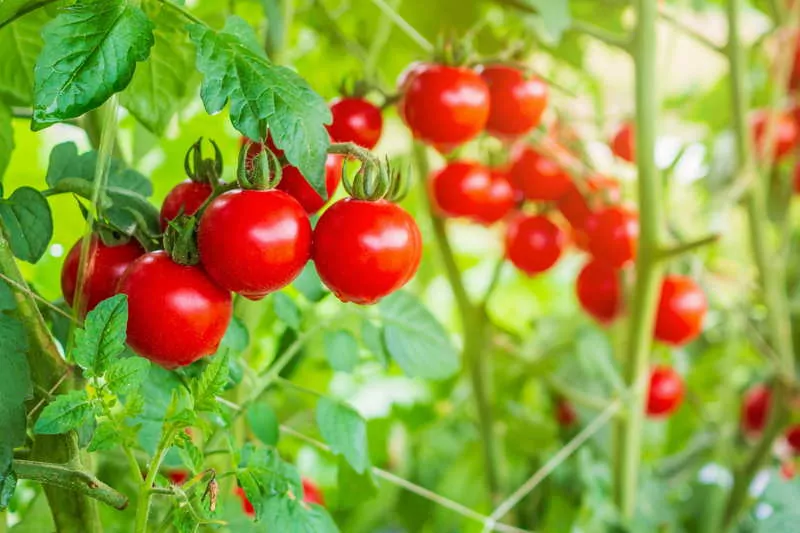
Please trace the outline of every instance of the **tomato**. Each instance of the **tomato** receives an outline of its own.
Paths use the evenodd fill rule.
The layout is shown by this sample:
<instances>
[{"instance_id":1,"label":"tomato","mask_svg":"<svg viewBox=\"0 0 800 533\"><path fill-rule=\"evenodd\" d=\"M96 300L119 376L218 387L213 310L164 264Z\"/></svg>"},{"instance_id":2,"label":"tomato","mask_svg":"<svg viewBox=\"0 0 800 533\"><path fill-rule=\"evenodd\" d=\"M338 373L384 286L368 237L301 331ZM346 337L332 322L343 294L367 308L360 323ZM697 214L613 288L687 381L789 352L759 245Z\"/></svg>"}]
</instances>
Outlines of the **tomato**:
<instances>
[{"instance_id":1,"label":"tomato","mask_svg":"<svg viewBox=\"0 0 800 533\"><path fill-rule=\"evenodd\" d=\"M351 142L370 150L376 146L381 136L383 121L380 108L362 98L342 98L332 101L331 106L331 112L333 116L332 124L327 127L328 131L333 142Z\"/></svg>"},{"instance_id":2,"label":"tomato","mask_svg":"<svg viewBox=\"0 0 800 533\"><path fill-rule=\"evenodd\" d=\"M303 501L310 504L325 505L324 497L320 489L313 482L306 478L302 478L303 496Z\"/></svg>"},{"instance_id":3,"label":"tomato","mask_svg":"<svg viewBox=\"0 0 800 533\"><path fill-rule=\"evenodd\" d=\"M476 217L477 221L484 224L489 225L505 218L513 209L516 203L515 193L508 176L504 171L497 169L490 170L491 181L487 195L486 201Z\"/></svg>"},{"instance_id":4,"label":"tomato","mask_svg":"<svg viewBox=\"0 0 800 533\"><path fill-rule=\"evenodd\" d=\"M506 237L506 256L514 266L529 275L534 275L545 271L552 267L560 258L567 241L566 236L560 227L544 216L538 215L520 215L510 222Z\"/></svg>"},{"instance_id":5,"label":"tomato","mask_svg":"<svg viewBox=\"0 0 800 533\"><path fill-rule=\"evenodd\" d=\"M136 353L168 369L187 365L202 357L215 353L226 330L232 314L231 294L213 282L199 266L186 266L175 263L165 251L158 251L146 254L138 259L128 268L119 285L119 292L128 295L129 318L127 328L127 342Z\"/></svg>"},{"instance_id":6,"label":"tomato","mask_svg":"<svg viewBox=\"0 0 800 533\"><path fill-rule=\"evenodd\" d=\"M415 61L408 65L400 74L397 79L396 85L398 94L403 95L416 75L426 69L430 64L420 61ZM405 103L402 97L396 102L396 107L398 115L404 123L406 122L405 109Z\"/></svg>"},{"instance_id":7,"label":"tomato","mask_svg":"<svg viewBox=\"0 0 800 533\"><path fill-rule=\"evenodd\" d=\"M403 286L415 275L421 259L422 243L420 231L414 219L398 205L385 201L367 201L348 198L336 202L322 214L315 228L313 258L319 275L324 284L342 301L360 304L372 304Z\"/></svg>"},{"instance_id":8,"label":"tomato","mask_svg":"<svg viewBox=\"0 0 800 533\"><path fill-rule=\"evenodd\" d=\"M526 78L525 74L520 70L512 67L501 65L489 65L480 68L479 72L489 89L490 97L490 112L486 127L487 132L499 138L513 138L523 135L538 126L547 103L548 96L547 85L540 79L534 76Z\"/></svg>"},{"instance_id":9,"label":"tomato","mask_svg":"<svg viewBox=\"0 0 800 533\"><path fill-rule=\"evenodd\" d=\"M595 175L586 179L585 186L589 193L589 197L585 197L574 183L570 183L569 191L559 199L557 205L558 209L573 228L580 229L585 227L586 221L591 213L593 205L601 205L606 202L617 203L620 198L620 189L619 184L616 180L600 175Z\"/></svg>"},{"instance_id":10,"label":"tomato","mask_svg":"<svg viewBox=\"0 0 800 533\"><path fill-rule=\"evenodd\" d=\"M651 417L665 416L674 412L680 405L683 398L684 388L681 376L671 368L667 366L656 366L651 371L647 401L646 410L647 415Z\"/></svg>"},{"instance_id":11,"label":"tomato","mask_svg":"<svg viewBox=\"0 0 800 533\"><path fill-rule=\"evenodd\" d=\"M171 469L165 474L172 484L181 485L189 479L190 475L189 471L182 469Z\"/></svg>"},{"instance_id":12,"label":"tomato","mask_svg":"<svg viewBox=\"0 0 800 533\"><path fill-rule=\"evenodd\" d=\"M83 295L85 306L85 312L91 311L100 302L114 295L120 279L130 264L146 252L136 240L132 239L126 243L115 246L106 246L97 234L93 234L90 241L83 287ZM67 304L72 306L77 288L82 239L76 242L68 253L62 267L61 276L61 283L62 293Z\"/></svg>"},{"instance_id":13,"label":"tomato","mask_svg":"<svg viewBox=\"0 0 800 533\"><path fill-rule=\"evenodd\" d=\"M585 231L590 253L598 260L616 268L621 268L636 257L638 235L639 231L638 214L621 206L612 206L595 211L585 220Z\"/></svg>"},{"instance_id":14,"label":"tomato","mask_svg":"<svg viewBox=\"0 0 800 533\"><path fill-rule=\"evenodd\" d=\"M561 427L570 427L576 422L577 416L571 404L565 398L560 398L556 401L555 410L556 419Z\"/></svg>"},{"instance_id":15,"label":"tomato","mask_svg":"<svg viewBox=\"0 0 800 533\"><path fill-rule=\"evenodd\" d=\"M794 462L790 460L782 462L780 469L780 474L783 479L788 480L793 479L796 474L796 470Z\"/></svg>"},{"instance_id":16,"label":"tomato","mask_svg":"<svg viewBox=\"0 0 800 533\"><path fill-rule=\"evenodd\" d=\"M510 176L512 181L523 193L528 200L539 201L556 201L568 193L573 186L571 178L567 172L556 162L540 154L532 148L523 144L514 147L511 156Z\"/></svg>"},{"instance_id":17,"label":"tomato","mask_svg":"<svg viewBox=\"0 0 800 533\"><path fill-rule=\"evenodd\" d=\"M785 434L786 439L794 454L796 455L800 454L800 425L796 425L789 428Z\"/></svg>"},{"instance_id":18,"label":"tomato","mask_svg":"<svg viewBox=\"0 0 800 533\"><path fill-rule=\"evenodd\" d=\"M466 161L457 161L449 164L434 174L431 179L430 186L434 202L442 215L448 217L466 217L482 223L491 224L503 218L514 207L514 192L507 178L502 172L490 170L478 163Z\"/></svg>"},{"instance_id":19,"label":"tomato","mask_svg":"<svg viewBox=\"0 0 800 533\"><path fill-rule=\"evenodd\" d=\"M246 161L249 163L262 151L265 145L276 157L280 158L284 156L284 151L277 148L274 143L270 134L268 134L265 142L253 140L246 156ZM250 140L246 137L242 136L239 143L243 146Z\"/></svg>"},{"instance_id":20,"label":"tomato","mask_svg":"<svg viewBox=\"0 0 800 533\"><path fill-rule=\"evenodd\" d=\"M194 215L201 206L213 194L213 188L209 183L197 182L189 179L182 182L177 185L167 194L162 205L160 213L160 222L162 231L167 228L168 222L176 218L179 214Z\"/></svg>"},{"instance_id":21,"label":"tomato","mask_svg":"<svg viewBox=\"0 0 800 533\"><path fill-rule=\"evenodd\" d=\"M656 318L654 336L656 340L672 345L681 346L693 340L701 333L703 321L708 306L705 294L699 286L689 277L674 275L668 275L663 280Z\"/></svg>"},{"instance_id":22,"label":"tomato","mask_svg":"<svg viewBox=\"0 0 800 533\"><path fill-rule=\"evenodd\" d=\"M798 141L798 130L793 118L784 113L779 113L776 117L773 136L774 148L774 158L779 160L791 154ZM754 113L750 122L758 153L763 157L765 154L766 147L764 146L769 112L765 110L759 110Z\"/></svg>"},{"instance_id":23,"label":"tomato","mask_svg":"<svg viewBox=\"0 0 800 533\"><path fill-rule=\"evenodd\" d=\"M445 153L477 136L484 128L489 115L489 91L481 77L469 68L440 65L428 65L413 72L402 93L400 107L406 124L411 130L414 137L434 146L440 151Z\"/></svg>"},{"instance_id":24,"label":"tomato","mask_svg":"<svg viewBox=\"0 0 800 533\"><path fill-rule=\"evenodd\" d=\"M576 281L576 294L582 309L602 324L609 324L622 312L622 302L619 275L619 271L597 260L590 260L581 270Z\"/></svg>"},{"instance_id":25,"label":"tomato","mask_svg":"<svg viewBox=\"0 0 800 533\"><path fill-rule=\"evenodd\" d=\"M285 166L282 171L282 177L276 189L286 192L298 201L308 214L313 214L319 211L327 202L309 184L297 168L293 166ZM341 182L343 157L338 155L327 155L325 170L325 180L328 199L333 195Z\"/></svg>"},{"instance_id":26,"label":"tomato","mask_svg":"<svg viewBox=\"0 0 800 533\"><path fill-rule=\"evenodd\" d=\"M741 426L744 433L750 435L755 435L760 433L763 429L766 423L771 403L771 392L769 388L763 384L752 386L745 394L741 409Z\"/></svg>"},{"instance_id":27,"label":"tomato","mask_svg":"<svg viewBox=\"0 0 800 533\"><path fill-rule=\"evenodd\" d=\"M224 288L252 300L258 300L292 282L300 273L310 258L312 231L308 216L300 203L285 192L277 190L233 190L220 195L208 205L200 221L198 232L198 248L201 262L211 278Z\"/></svg>"},{"instance_id":28,"label":"tomato","mask_svg":"<svg viewBox=\"0 0 800 533\"><path fill-rule=\"evenodd\" d=\"M612 152L618 157L629 162L635 162L636 154L636 150L635 129L633 123L627 122L622 125L614 136L610 144Z\"/></svg>"}]
</instances>

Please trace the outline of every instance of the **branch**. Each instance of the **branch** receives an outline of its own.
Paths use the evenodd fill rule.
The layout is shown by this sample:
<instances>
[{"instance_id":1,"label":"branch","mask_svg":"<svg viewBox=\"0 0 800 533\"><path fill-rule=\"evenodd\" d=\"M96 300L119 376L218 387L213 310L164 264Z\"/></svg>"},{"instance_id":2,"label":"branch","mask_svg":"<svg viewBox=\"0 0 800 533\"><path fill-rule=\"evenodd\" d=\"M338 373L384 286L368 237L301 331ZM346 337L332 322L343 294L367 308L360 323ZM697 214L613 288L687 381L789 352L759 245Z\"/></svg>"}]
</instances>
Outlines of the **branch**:
<instances>
[{"instance_id":1,"label":"branch","mask_svg":"<svg viewBox=\"0 0 800 533\"><path fill-rule=\"evenodd\" d=\"M726 50L725 46L716 43L695 29L687 25L682 21L662 7L659 10L659 15L664 21L668 23L676 30L700 44L706 48L722 55L726 54Z\"/></svg>"},{"instance_id":2,"label":"branch","mask_svg":"<svg viewBox=\"0 0 800 533\"><path fill-rule=\"evenodd\" d=\"M702 238L677 245L673 247L664 249L659 254L659 261L665 261L672 260L694 251L702 247L714 244L720 240L721 236L718 234L712 234Z\"/></svg>"},{"instance_id":3,"label":"branch","mask_svg":"<svg viewBox=\"0 0 800 533\"><path fill-rule=\"evenodd\" d=\"M84 494L116 509L121 510L126 509L129 498L101 481L88 471L72 469L68 466L41 462L22 460L14 460L13 469L18 478L26 479L48 485L54 486Z\"/></svg>"}]
</instances>

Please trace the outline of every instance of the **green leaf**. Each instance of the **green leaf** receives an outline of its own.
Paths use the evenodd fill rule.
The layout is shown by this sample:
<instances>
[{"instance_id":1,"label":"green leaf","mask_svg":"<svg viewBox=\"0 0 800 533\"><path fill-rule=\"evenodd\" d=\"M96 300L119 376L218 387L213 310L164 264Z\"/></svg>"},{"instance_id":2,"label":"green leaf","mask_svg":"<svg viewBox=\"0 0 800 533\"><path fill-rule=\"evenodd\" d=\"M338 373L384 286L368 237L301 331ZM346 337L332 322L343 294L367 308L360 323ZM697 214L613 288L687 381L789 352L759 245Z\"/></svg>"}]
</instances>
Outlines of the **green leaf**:
<instances>
[{"instance_id":1,"label":"green leaf","mask_svg":"<svg viewBox=\"0 0 800 533\"><path fill-rule=\"evenodd\" d=\"M93 414L93 408L85 390L76 390L58 396L44 408L35 425L34 430L35 434L61 434L76 429L86 422Z\"/></svg>"},{"instance_id":2,"label":"green leaf","mask_svg":"<svg viewBox=\"0 0 800 533\"><path fill-rule=\"evenodd\" d=\"M84 327L76 330L75 335L75 345L73 356L76 363L87 371L89 377L104 374L114 358L120 355L125 349L128 312L127 295L119 294L101 302L91 311L87 314ZM116 377L120 377L119 372L124 368L118 368Z\"/></svg>"},{"instance_id":3,"label":"green leaf","mask_svg":"<svg viewBox=\"0 0 800 533\"><path fill-rule=\"evenodd\" d=\"M197 49L197 67L204 77L201 87L201 96L208 114L220 113L229 101L231 122L238 131L252 139L264 138L268 127L276 147L284 151L289 162L298 168L309 183L323 198L327 198L324 175L326 154L330 141L324 125L332 120L330 111L324 99L311 89L303 79L290 69L272 64L267 58L252 28L240 17L232 16L227 19L224 30L216 32L204 25L194 24L189 27L190 37Z\"/></svg>"},{"instance_id":4,"label":"green leaf","mask_svg":"<svg viewBox=\"0 0 800 533\"><path fill-rule=\"evenodd\" d=\"M337 503L339 507L346 508L354 507L360 505L376 496L378 492L378 488L371 469L367 469L360 474L353 470L346 460L340 457L338 462L337 485L339 487Z\"/></svg>"},{"instance_id":5,"label":"green leaf","mask_svg":"<svg viewBox=\"0 0 800 533\"><path fill-rule=\"evenodd\" d=\"M277 451L271 448L267 449L254 449L248 454L242 467L237 470L236 476L248 499L253 505L258 521L265 516L267 502L273 499L283 499L288 497L289 492L296 496L302 494L302 484L300 476L294 466L282 460Z\"/></svg>"},{"instance_id":6,"label":"green leaf","mask_svg":"<svg viewBox=\"0 0 800 533\"><path fill-rule=\"evenodd\" d=\"M321 506L314 504L309 505L308 508L298 500L282 497L275 497L266 501L263 521L268 525L270 531L285 533L338 533L339 531L335 523L325 509Z\"/></svg>"},{"instance_id":7,"label":"green leaf","mask_svg":"<svg viewBox=\"0 0 800 533\"><path fill-rule=\"evenodd\" d=\"M0 280L0 311L14 310L16 307L16 301L14 297L14 291L11 286L4 281Z\"/></svg>"},{"instance_id":8,"label":"green leaf","mask_svg":"<svg viewBox=\"0 0 800 533\"><path fill-rule=\"evenodd\" d=\"M8 199L0 201L0 216L6 229L9 242L15 256L30 263L36 263L45 252L53 234L53 222L50 207L44 196L38 191L30 187L20 187L12 193Z\"/></svg>"},{"instance_id":9,"label":"green leaf","mask_svg":"<svg viewBox=\"0 0 800 533\"><path fill-rule=\"evenodd\" d=\"M281 292L278 292L273 294L273 307L278 318L294 330L299 330L301 323L301 314L300 310L292 299L287 295Z\"/></svg>"},{"instance_id":10,"label":"green leaf","mask_svg":"<svg viewBox=\"0 0 800 533\"><path fill-rule=\"evenodd\" d=\"M347 330L339 330L331 332L325 332L324 337L325 353L330 365L334 370L346 372L351 372L357 365L359 361L359 350L358 343L354 336Z\"/></svg>"},{"instance_id":11,"label":"green leaf","mask_svg":"<svg viewBox=\"0 0 800 533\"><path fill-rule=\"evenodd\" d=\"M11 110L4 102L0 101L0 183L2 183L3 177L10 162L12 152L15 146L14 141Z\"/></svg>"},{"instance_id":12,"label":"green leaf","mask_svg":"<svg viewBox=\"0 0 800 533\"><path fill-rule=\"evenodd\" d=\"M369 319L365 319L362 323L361 328L361 337L364 345L384 366L388 366L389 358L383 343L383 333L381 328L376 325Z\"/></svg>"},{"instance_id":13,"label":"green leaf","mask_svg":"<svg viewBox=\"0 0 800 533\"><path fill-rule=\"evenodd\" d=\"M316 420L322 436L329 445L333 453L344 457L357 473L363 473L370 465L368 454L367 429L365 420L351 407L343 403L324 397L318 401L316 411Z\"/></svg>"},{"instance_id":14,"label":"green leaf","mask_svg":"<svg viewBox=\"0 0 800 533\"><path fill-rule=\"evenodd\" d=\"M201 471L203 467L204 457L202 452L192 441L190 437L185 433L179 434L178 451L179 455L184 464L189 468L191 472L197 472Z\"/></svg>"},{"instance_id":15,"label":"green leaf","mask_svg":"<svg viewBox=\"0 0 800 533\"><path fill-rule=\"evenodd\" d=\"M0 472L5 472L10 466L13 456L13 448L21 445L25 442L27 424L25 402L34 396L26 352L28 348L27 337L22 323L16 319L4 314L0 314L0 366L2 370L0 374Z\"/></svg>"},{"instance_id":16,"label":"green leaf","mask_svg":"<svg viewBox=\"0 0 800 533\"><path fill-rule=\"evenodd\" d=\"M2 473L0 473L0 512L3 512L7 508L14 493L17 483L17 479L16 475L10 466Z\"/></svg>"},{"instance_id":17,"label":"green leaf","mask_svg":"<svg viewBox=\"0 0 800 533\"><path fill-rule=\"evenodd\" d=\"M229 323L225 333L220 343L220 350L216 353L221 353L225 350L229 350L233 353L237 354L242 352L248 347L250 340L249 332L244 324L239 318L234 316Z\"/></svg>"},{"instance_id":18,"label":"green leaf","mask_svg":"<svg viewBox=\"0 0 800 533\"><path fill-rule=\"evenodd\" d=\"M130 82L138 61L146 60L154 43L153 24L141 9L123 0L87 0L65 9L51 22L44 27L42 34L44 45L35 67L33 130L40 130L54 123L77 117L103 104L111 95L124 89Z\"/></svg>"},{"instance_id":19,"label":"green leaf","mask_svg":"<svg viewBox=\"0 0 800 533\"><path fill-rule=\"evenodd\" d=\"M106 380L109 388L117 395L125 395L135 391L139 388L149 373L151 364L149 360L136 356L116 360L111 363L106 374Z\"/></svg>"},{"instance_id":20,"label":"green leaf","mask_svg":"<svg viewBox=\"0 0 800 533\"><path fill-rule=\"evenodd\" d=\"M276 446L279 439L279 422L276 414L268 404L262 402L254 404L247 409L246 416L249 425L254 435L264 444L270 446Z\"/></svg>"},{"instance_id":21,"label":"green leaf","mask_svg":"<svg viewBox=\"0 0 800 533\"><path fill-rule=\"evenodd\" d=\"M0 30L0 50L4 50L0 57L0 95L10 104L21 106L31 106L33 101L34 67L42 48L42 41L41 34L42 28L50 19L45 10L40 9L24 16Z\"/></svg>"},{"instance_id":22,"label":"green leaf","mask_svg":"<svg viewBox=\"0 0 800 533\"><path fill-rule=\"evenodd\" d=\"M460 366L460 361L457 353L444 328L426 308L412 295L405 291L399 291L381 300L379 307L380 315L384 325L384 343L389 354L408 376L430 379L445 379L455 374Z\"/></svg>"},{"instance_id":23,"label":"green leaf","mask_svg":"<svg viewBox=\"0 0 800 533\"><path fill-rule=\"evenodd\" d=\"M157 5L150 9L145 5L147 13L155 24L154 36L155 42L148 59L138 67L129 86L121 95L120 101L142 125L155 134L161 136L172 118L186 100L195 93L197 82L194 66L194 48L186 36L184 19L174 10Z\"/></svg>"},{"instance_id":24,"label":"green leaf","mask_svg":"<svg viewBox=\"0 0 800 533\"><path fill-rule=\"evenodd\" d=\"M549 37L556 42L560 40L563 32L571 25L571 20L569 0L522 0L536 8L545 30Z\"/></svg>"},{"instance_id":25,"label":"green leaf","mask_svg":"<svg viewBox=\"0 0 800 533\"><path fill-rule=\"evenodd\" d=\"M95 431L91 442L88 448L89 452L110 450L120 445L123 441L122 436L114 425L110 421L105 420L98 425Z\"/></svg>"},{"instance_id":26,"label":"green leaf","mask_svg":"<svg viewBox=\"0 0 800 533\"><path fill-rule=\"evenodd\" d=\"M199 377L193 382L192 386L195 408L196 410L205 411L216 412L219 407L215 397L223 390L227 383L229 372L229 367L228 363L229 355L226 353L215 356Z\"/></svg>"},{"instance_id":27,"label":"green leaf","mask_svg":"<svg viewBox=\"0 0 800 533\"><path fill-rule=\"evenodd\" d=\"M299 276L295 280L292 285L296 289L308 300L313 303L321 301L329 292L322 283L317 273L315 266L313 262L308 262Z\"/></svg>"}]
</instances>

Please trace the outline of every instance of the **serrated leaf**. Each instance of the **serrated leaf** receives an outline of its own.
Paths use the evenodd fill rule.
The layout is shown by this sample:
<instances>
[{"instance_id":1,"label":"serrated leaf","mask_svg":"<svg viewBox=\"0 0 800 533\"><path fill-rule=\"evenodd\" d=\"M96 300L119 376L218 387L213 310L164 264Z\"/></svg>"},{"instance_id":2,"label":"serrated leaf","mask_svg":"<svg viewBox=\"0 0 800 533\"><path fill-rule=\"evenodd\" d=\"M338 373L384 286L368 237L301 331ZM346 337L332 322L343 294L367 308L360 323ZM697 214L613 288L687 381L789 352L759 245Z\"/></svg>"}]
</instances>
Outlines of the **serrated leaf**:
<instances>
[{"instance_id":1,"label":"serrated leaf","mask_svg":"<svg viewBox=\"0 0 800 533\"><path fill-rule=\"evenodd\" d=\"M342 455L354 469L357 473L363 473L370 465L368 453L367 431L365 419L349 405L324 397L318 401L316 411L316 420L322 436L329 446L334 454Z\"/></svg>"},{"instance_id":2,"label":"serrated leaf","mask_svg":"<svg viewBox=\"0 0 800 533\"><path fill-rule=\"evenodd\" d=\"M34 396L26 352L28 348L27 337L22 323L16 319L0 313L0 366L3 370L0 374L0 472L5 472L10 466L13 456L13 449L25 442L27 424L25 402Z\"/></svg>"},{"instance_id":3,"label":"serrated leaf","mask_svg":"<svg viewBox=\"0 0 800 533\"><path fill-rule=\"evenodd\" d=\"M199 524L197 522L191 510L186 504L182 504L176 500L175 507L175 511L173 515L172 524L179 533L194 533L197 529Z\"/></svg>"},{"instance_id":4,"label":"serrated leaf","mask_svg":"<svg viewBox=\"0 0 800 533\"><path fill-rule=\"evenodd\" d=\"M104 420L97 427L88 448L89 452L109 450L114 448L123 442L122 436L110 421Z\"/></svg>"},{"instance_id":5,"label":"serrated leaf","mask_svg":"<svg viewBox=\"0 0 800 533\"><path fill-rule=\"evenodd\" d=\"M326 154L330 141L324 125L332 120L328 105L303 79L290 69L272 64L266 56L252 28L240 17L230 16L221 32L217 32L204 25L194 24L189 27L190 37L197 49L197 67L204 76L201 86L201 97L208 114L221 112L229 101L231 122L238 131L252 139L264 138L268 127L276 147L284 151L289 162L298 168L309 183L323 198L327 198L324 174Z\"/></svg>"},{"instance_id":6,"label":"serrated leaf","mask_svg":"<svg viewBox=\"0 0 800 533\"><path fill-rule=\"evenodd\" d=\"M384 324L384 343L389 354L408 376L430 379L445 379L455 374L460 366L459 357L445 329L425 307L411 293L399 291L382 299L379 305L380 316Z\"/></svg>"},{"instance_id":7,"label":"serrated leaf","mask_svg":"<svg viewBox=\"0 0 800 533\"><path fill-rule=\"evenodd\" d=\"M3 512L7 508L14 493L17 483L17 479L16 475L10 466L0 473L0 512Z\"/></svg>"},{"instance_id":8,"label":"serrated leaf","mask_svg":"<svg viewBox=\"0 0 800 533\"><path fill-rule=\"evenodd\" d=\"M362 323L361 328L361 337L364 345L384 366L388 366L389 358L383 343L383 333L381 328L376 325L369 319L365 319Z\"/></svg>"},{"instance_id":9,"label":"serrated leaf","mask_svg":"<svg viewBox=\"0 0 800 533\"><path fill-rule=\"evenodd\" d=\"M36 263L45 252L53 234L53 222L50 207L44 196L38 191L30 187L20 187L12 193L8 199L0 201L0 216L5 227L10 246L15 256L30 263Z\"/></svg>"},{"instance_id":10,"label":"serrated leaf","mask_svg":"<svg viewBox=\"0 0 800 533\"><path fill-rule=\"evenodd\" d=\"M45 10L37 10L18 19L0 30L0 48L3 52L0 56L0 95L10 104L21 106L31 106L33 101L34 67L42 48L42 40L41 35L42 27L51 19Z\"/></svg>"},{"instance_id":11,"label":"serrated leaf","mask_svg":"<svg viewBox=\"0 0 800 533\"><path fill-rule=\"evenodd\" d=\"M193 472L199 472L203 467L204 457L202 452L191 440L188 436L179 444L178 453L185 466L186 465Z\"/></svg>"},{"instance_id":12,"label":"serrated leaf","mask_svg":"<svg viewBox=\"0 0 800 533\"><path fill-rule=\"evenodd\" d=\"M357 473L347 462L344 458L340 457L338 462L337 481L337 486L339 487L337 503L339 507L346 508L353 507L360 505L376 496L378 492L377 484L371 469L367 469L361 474Z\"/></svg>"},{"instance_id":13,"label":"serrated leaf","mask_svg":"<svg viewBox=\"0 0 800 533\"><path fill-rule=\"evenodd\" d=\"M12 152L15 146L14 141L11 110L4 102L0 101L0 183L2 183L3 177L7 169L10 162Z\"/></svg>"},{"instance_id":14,"label":"serrated leaf","mask_svg":"<svg viewBox=\"0 0 800 533\"><path fill-rule=\"evenodd\" d=\"M76 363L85 370L89 376L101 375L107 371L114 358L118 357L125 349L128 312L127 295L119 294L101 302L91 311L87 315L83 327L75 331L75 345L73 356ZM121 367L116 370L116 378L122 377L119 373L125 371L125 367ZM126 359L119 362L129 361Z\"/></svg>"},{"instance_id":15,"label":"serrated leaf","mask_svg":"<svg viewBox=\"0 0 800 533\"><path fill-rule=\"evenodd\" d=\"M93 408L85 390L76 390L58 396L43 409L34 427L34 434L61 434L76 429L86 422L93 414Z\"/></svg>"},{"instance_id":16,"label":"serrated leaf","mask_svg":"<svg viewBox=\"0 0 800 533\"><path fill-rule=\"evenodd\" d=\"M137 356L115 360L110 364L106 373L106 381L111 391L118 395L124 395L136 391L141 385L149 373L151 363L146 359Z\"/></svg>"},{"instance_id":17,"label":"serrated leaf","mask_svg":"<svg viewBox=\"0 0 800 533\"><path fill-rule=\"evenodd\" d=\"M294 466L282 460L277 451L271 448L267 449L261 448L257 449L245 448L253 451L246 456L243 466L238 469L236 474L239 484L245 492L247 498L253 505L257 520L263 519L269 501L278 498L287 498L290 492L296 497L302 494L302 484L300 476Z\"/></svg>"},{"instance_id":18,"label":"serrated leaf","mask_svg":"<svg viewBox=\"0 0 800 533\"><path fill-rule=\"evenodd\" d=\"M246 416L249 425L254 435L263 443L269 446L275 446L279 439L279 422L276 414L268 404L262 402L254 404L247 409Z\"/></svg>"},{"instance_id":19,"label":"serrated leaf","mask_svg":"<svg viewBox=\"0 0 800 533\"><path fill-rule=\"evenodd\" d=\"M300 310L292 299L287 295L281 292L277 292L273 294L273 307L278 318L292 329L299 330L301 323L301 314Z\"/></svg>"},{"instance_id":20,"label":"serrated leaf","mask_svg":"<svg viewBox=\"0 0 800 533\"><path fill-rule=\"evenodd\" d=\"M229 367L228 363L229 355L226 353L214 357L211 362L204 370L200 376L194 381L192 386L195 408L200 411L208 411L215 412L218 408L218 404L215 397L223 390L227 383L229 372Z\"/></svg>"},{"instance_id":21,"label":"serrated leaf","mask_svg":"<svg viewBox=\"0 0 800 533\"><path fill-rule=\"evenodd\" d=\"M324 337L325 354L331 367L335 370L345 372L350 372L357 366L359 361L358 344L354 336L348 330L336 330L338 331L325 332Z\"/></svg>"},{"instance_id":22,"label":"serrated leaf","mask_svg":"<svg viewBox=\"0 0 800 533\"><path fill-rule=\"evenodd\" d=\"M66 8L51 22L44 27L42 34L44 44L35 67L33 130L40 130L54 123L77 117L101 105L113 94L122 90L130 83L137 63L146 59L154 43L153 24L141 9L123 0L88 0Z\"/></svg>"},{"instance_id":23,"label":"serrated leaf","mask_svg":"<svg viewBox=\"0 0 800 533\"><path fill-rule=\"evenodd\" d=\"M311 504L307 507L297 500L284 497L276 497L268 500L265 505L263 519L271 530L278 531L282 533L337 533L339 530L334 521L323 507L316 504Z\"/></svg>"}]
</instances>

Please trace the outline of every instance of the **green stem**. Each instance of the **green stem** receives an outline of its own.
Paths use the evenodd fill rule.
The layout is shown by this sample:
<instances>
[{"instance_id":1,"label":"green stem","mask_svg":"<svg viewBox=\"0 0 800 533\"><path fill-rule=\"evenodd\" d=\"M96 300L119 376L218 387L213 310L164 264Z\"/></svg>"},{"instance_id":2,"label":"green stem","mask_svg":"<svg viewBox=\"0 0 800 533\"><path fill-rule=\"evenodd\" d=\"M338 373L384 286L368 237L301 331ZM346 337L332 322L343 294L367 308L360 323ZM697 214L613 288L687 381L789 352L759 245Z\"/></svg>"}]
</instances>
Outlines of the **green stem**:
<instances>
[{"instance_id":1,"label":"green stem","mask_svg":"<svg viewBox=\"0 0 800 533\"><path fill-rule=\"evenodd\" d=\"M140 486L137 503L134 533L147 533L147 526L152 494L151 490L158 474L162 463L171 446L174 436L174 430L168 427L163 434L149 467L146 478Z\"/></svg>"},{"instance_id":2,"label":"green stem","mask_svg":"<svg viewBox=\"0 0 800 533\"><path fill-rule=\"evenodd\" d=\"M696 240L683 243L670 248L665 249L660 252L660 259L665 261L674 259L685 255L705 246L713 244L720 240L720 234L713 234Z\"/></svg>"},{"instance_id":3,"label":"green stem","mask_svg":"<svg viewBox=\"0 0 800 533\"><path fill-rule=\"evenodd\" d=\"M128 504L128 498L124 495L96 478L92 473L63 465L22 460L14 460L13 467L16 474L20 479L28 479L42 484L54 486L84 494L119 510L125 509Z\"/></svg>"},{"instance_id":4,"label":"green stem","mask_svg":"<svg viewBox=\"0 0 800 533\"><path fill-rule=\"evenodd\" d=\"M649 369L649 356L656 306L663 270L659 255L663 218L661 207L662 185L654 160L657 118L659 107L656 72L656 28L657 2L650 0L636 0L637 19L633 45L636 87L635 91L637 116L636 129L640 231L636 264L636 281L630 313L630 318L624 365L624 376L631 400L626 403L627 413L617 421L615 466L615 500L624 518L632 518L636 504L638 474L640 462L642 428L644 419L644 401Z\"/></svg>"},{"instance_id":5,"label":"green stem","mask_svg":"<svg viewBox=\"0 0 800 533\"><path fill-rule=\"evenodd\" d=\"M434 52L434 45L423 36L411 25L391 6L383 0L372 0L372 3L382 11L384 15L388 18L410 38L424 51L428 53Z\"/></svg>"}]
</instances>

